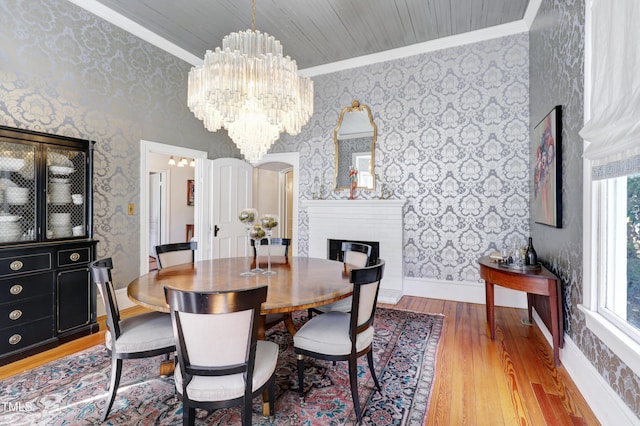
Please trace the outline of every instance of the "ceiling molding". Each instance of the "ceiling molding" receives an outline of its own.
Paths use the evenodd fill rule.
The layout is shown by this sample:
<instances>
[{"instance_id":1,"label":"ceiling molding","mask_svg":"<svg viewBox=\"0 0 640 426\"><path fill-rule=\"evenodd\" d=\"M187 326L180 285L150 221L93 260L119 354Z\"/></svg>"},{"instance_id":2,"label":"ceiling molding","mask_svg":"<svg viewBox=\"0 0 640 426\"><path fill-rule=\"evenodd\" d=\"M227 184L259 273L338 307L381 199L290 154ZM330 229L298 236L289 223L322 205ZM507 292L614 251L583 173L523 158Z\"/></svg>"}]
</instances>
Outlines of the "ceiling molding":
<instances>
[{"instance_id":1,"label":"ceiling molding","mask_svg":"<svg viewBox=\"0 0 640 426\"><path fill-rule=\"evenodd\" d=\"M524 21L528 29L530 29L536 17L542 2L542 0L529 0L529 2L522 21Z\"/></svg>"},{"instance_id":2,"label":"ceiling molding","mask_svg":"<svg viewBox=\"0 0 640 426\"><path fill-rule=\"evenodd\" d=\"M70 2L90 12L99 17L124 30L190 64L194 66L203 64L203 59L196 56L163 38L152 32L142 26L98 2L95 0L67 0Z\"/></svg>"},{"instance_id":3,"label":"ceiling molding","mask_svg":"<svg viewBox=\"0 0 640 426\"><path fill-rule=\"evenodd\" d=\"M300 74L309 77L336 72L344 70L403 58L416 55L459 46L516 34L528 31L529 27L521 20L514 22L496 26L480 30L474 31L421 43L418 43L404 47L336 62L300 70Z\"/></svg>"},{"instance_id":4,"label":"ceiling molding","mask_svg":"<svg viewBox=\"0 0 640 426\"><path fill-rule=\"evenodd\" d=\"M372 54L299 70L301 75L311 77L383 62L454 47L516 34L529 31L541 4L542 0L530 0L522 20L495 26L484 29L438 39ZM202 65L203 59L181 48L95 0L67 0L78 6L184 61L194 66Z\"/></svg>"}]
</instances>

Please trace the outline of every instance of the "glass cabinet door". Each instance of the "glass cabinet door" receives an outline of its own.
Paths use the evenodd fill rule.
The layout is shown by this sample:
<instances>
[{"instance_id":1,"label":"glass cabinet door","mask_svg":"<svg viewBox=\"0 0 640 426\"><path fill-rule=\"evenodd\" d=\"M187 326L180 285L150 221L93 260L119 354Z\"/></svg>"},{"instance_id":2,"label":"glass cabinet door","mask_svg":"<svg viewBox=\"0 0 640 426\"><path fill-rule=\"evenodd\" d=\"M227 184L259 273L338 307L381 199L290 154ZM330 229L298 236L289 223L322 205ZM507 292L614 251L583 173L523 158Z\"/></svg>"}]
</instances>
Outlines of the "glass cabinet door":
<instances>
[{"instance_id":1,"label":"glass cabinet door","mask_svg":"<svg viewBox=\"0 0 640 426\"><path fill-rule=\"evenodd\" d=\"M86 210L85 206L86 198L86 152L58 147L46 147L46 166L47 170L46 191L47 208L46 221L46 239L57 239L87 236Z\"/></svg>"},{"instance_id":2,"label":"glass cabinet door","mask_svg":"<svg viewBox=\"0 0 640 426\"><path fill-rule=\"evenodd\" d=\"M37 240L36 217L37 206L36 187L36 145L9 142L0 138L0 244L21 241Z\"/></svg>"}]
</instances>

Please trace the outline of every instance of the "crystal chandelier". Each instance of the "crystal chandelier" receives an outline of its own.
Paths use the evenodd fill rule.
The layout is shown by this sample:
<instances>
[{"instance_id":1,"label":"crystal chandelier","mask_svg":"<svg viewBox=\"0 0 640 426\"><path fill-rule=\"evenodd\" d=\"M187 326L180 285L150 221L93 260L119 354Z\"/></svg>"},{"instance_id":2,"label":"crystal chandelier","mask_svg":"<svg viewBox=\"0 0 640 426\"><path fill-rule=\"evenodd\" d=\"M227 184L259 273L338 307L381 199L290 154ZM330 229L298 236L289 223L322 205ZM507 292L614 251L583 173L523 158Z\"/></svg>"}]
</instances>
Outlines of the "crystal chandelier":
<instances>
[{"instance_id":1,"label":"crystal chandelier","mask_svg":"<svg viewBox=\"0 0 640 426\"><path fill-rule=\"evenodd\" d=\"M197 118L203 121L205 128L213 132L225 127L230 137L250 163L258 162L283 131L295 136L309 120L313 112L313 83L310 78L299 76L296 61L287 56L283 57L282 45L273 36L255 30L255 0L252 0L252 30L228 34L223 40L221 48L206 52L203 65L193 67L189 73L188 86L188 106Z\"/></svg>"}]
</instances>

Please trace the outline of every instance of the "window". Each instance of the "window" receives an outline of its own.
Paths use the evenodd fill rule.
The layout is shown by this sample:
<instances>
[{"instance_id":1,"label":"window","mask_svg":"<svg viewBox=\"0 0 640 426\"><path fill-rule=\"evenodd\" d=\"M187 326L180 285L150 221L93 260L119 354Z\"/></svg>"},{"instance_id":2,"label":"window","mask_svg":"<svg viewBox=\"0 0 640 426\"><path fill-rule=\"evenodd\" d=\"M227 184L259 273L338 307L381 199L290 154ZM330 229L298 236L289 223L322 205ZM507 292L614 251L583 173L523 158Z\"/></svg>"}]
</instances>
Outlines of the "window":
<instances>
[{"instance_id":1,"label":"window","mask_svg":"<svg viewBox=\"0 0 640 426\"><path fill-rule=\"evenodd\" d=\"M587 326L626 364L636 373L640 375L640 119L640 75L637 71L640 61L640 52L637 48L637 41L640 37L640 4L635 0L588 0L586 5L585 40L585 126L579 133L585 139L584 162L584 284L583 303L579 308L584 312Z\"/></svg>"},{"instance_id":2,"label":"window","mask_svg":"<svg viewBox=\"0 0 640 426\"><path fill-rule=\"evenodd\" d=\"M597 311L613 324L640 344L640 175L618 177L604 180L600 183L601 200L596 204L599 208L598 223L601 244L598 250L601 260L598 264L600 280Z\"/></svg>"}]
</instances>

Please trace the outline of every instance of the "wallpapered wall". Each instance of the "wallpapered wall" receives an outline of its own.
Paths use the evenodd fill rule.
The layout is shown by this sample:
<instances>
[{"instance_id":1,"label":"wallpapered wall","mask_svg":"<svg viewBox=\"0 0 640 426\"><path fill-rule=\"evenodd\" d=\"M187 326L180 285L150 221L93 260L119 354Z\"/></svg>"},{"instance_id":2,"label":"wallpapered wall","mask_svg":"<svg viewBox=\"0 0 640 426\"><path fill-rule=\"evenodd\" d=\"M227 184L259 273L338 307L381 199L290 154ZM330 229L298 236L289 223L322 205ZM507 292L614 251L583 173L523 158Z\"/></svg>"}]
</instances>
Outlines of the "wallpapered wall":
<instances>
[{"instance_id":1,"label":"wallpapered wall","mask_svg":"<svg viewBox=\"0 0 640 426\"><path fill-rule=\"evenodd\" d=\"M594 335L587 328L584 317L577 307L583 299L582 199L583 179L582 155L583 141L577 132L583 127L584 89L584 0L543 0L542 4L530 32L530 110L531 116L530 131L556 105L562 105L563 111L562 153L563 183L563 229L557 229L533 223L531 227L538 254L542 261L562 279L563 288L566 329L572 339L605 379L635 413L640 417L640 379Z\"/></svg>"},{"instance_id":2,"label":"wallpapered wall","mask_svg":"<svg viewBox=\"0 0 640 426\"><path fill-rule=\"evenodd\" d=\"M392 185L394 198L408 199L404 212L404 276L457 281L479 281L477 256L507 245L513 235L523 244L529 232L528 217L529 182L528 147L528 34L523 34L496 39L315 77L315 114L298 137L283 136L272 148L272 152L299 151L301 161L300 198L311 198L312 184L317 176L325 183L333 181L334 159L333 129L337 123L341 109L356 99L370 107L378 130L374 168L379 181ZM300 251L305 254L308 248L306 212L301 212ZM379 197L379 192L358 191L356 198ZM328 198L348 198L348 191L332 192Z\"/></svg>"},{"instance_id":3,"label":"wallpapered wall","mask_svg":"<svg viewBox=\"0 0 640 426\"><path fill-rule=\"evenodd\" d=\"M211 157L239 156L238 152L223 133L210 134L186 107L186 77L190 67L182 61L156 48L65 0L2 0L0 4L0 124L57 134L95 140L94 221L99 256L113 256L116 265L114 279L121 287L139 274L139 216L127 216L127 203L135 203L137 212L139 201L139 143L142 139L208 151Z\"/></svg>"}]
</instances>

